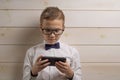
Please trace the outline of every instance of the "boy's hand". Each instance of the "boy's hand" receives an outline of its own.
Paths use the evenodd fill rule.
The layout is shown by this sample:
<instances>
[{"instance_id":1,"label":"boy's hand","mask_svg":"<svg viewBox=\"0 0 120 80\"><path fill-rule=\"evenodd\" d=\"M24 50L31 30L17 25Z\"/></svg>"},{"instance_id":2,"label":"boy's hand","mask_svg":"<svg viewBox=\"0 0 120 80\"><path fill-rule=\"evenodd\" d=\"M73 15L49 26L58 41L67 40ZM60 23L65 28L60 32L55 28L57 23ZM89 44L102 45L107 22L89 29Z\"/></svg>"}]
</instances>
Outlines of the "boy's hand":
<instances>
[{"instance_id":1,"label":"boy's hand","mask_svg":"<svg viewBox=\"0 0 120 80\"><path fill-rule=\"evenodd\" d=\"M60 62L56 62L55 66L56 66L58 70L59 70L66 75L67 78L72 78L74 74L74 73L71 68L67 62L63 62L59 61Z\"/></svg>"},{"instance_id":2,"label":"boy's hand","mask_svg":"<svg viewBox=\"0 0 120 80\"><path fill-rule=\"evenodd\" d=\"M44 60L41 61L42 56L39 56L36 61L32 68L32 73L33 75L37 75L39 71L41 71L42 70L50 64L50 62L48 62L48 59Z\"/></svg>"}]
</instances>

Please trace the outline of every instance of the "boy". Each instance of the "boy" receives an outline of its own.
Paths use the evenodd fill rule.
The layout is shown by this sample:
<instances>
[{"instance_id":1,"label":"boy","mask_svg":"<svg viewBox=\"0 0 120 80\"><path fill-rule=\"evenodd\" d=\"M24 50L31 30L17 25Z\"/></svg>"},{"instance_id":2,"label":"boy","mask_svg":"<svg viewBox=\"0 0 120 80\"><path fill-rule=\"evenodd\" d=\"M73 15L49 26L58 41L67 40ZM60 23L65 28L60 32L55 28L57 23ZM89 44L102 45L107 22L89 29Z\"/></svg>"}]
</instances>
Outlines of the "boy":
<instances>
[{"instance_id":1,"label":"boy","mask_svg":"<svg viewBox=\"0 0 120 80\"><path fill-rule=\"evenodd\" d=\"M80 58L78 51L70 46L64 44L59 41L59 39L64 30L64 22L65 20L63 12L59 8L55 7L47 7L42 13L40 19L40 31L44 40L44 42L33 47L28 50L25 57L23 71L23 80L81 80L81 73ZM66 58L66 62L59 61L55 62L55 64L54 66L50 66L51 62L48 59L42 60L43 56L56 57L64 57Z\"/></svg>"}]
</instances>

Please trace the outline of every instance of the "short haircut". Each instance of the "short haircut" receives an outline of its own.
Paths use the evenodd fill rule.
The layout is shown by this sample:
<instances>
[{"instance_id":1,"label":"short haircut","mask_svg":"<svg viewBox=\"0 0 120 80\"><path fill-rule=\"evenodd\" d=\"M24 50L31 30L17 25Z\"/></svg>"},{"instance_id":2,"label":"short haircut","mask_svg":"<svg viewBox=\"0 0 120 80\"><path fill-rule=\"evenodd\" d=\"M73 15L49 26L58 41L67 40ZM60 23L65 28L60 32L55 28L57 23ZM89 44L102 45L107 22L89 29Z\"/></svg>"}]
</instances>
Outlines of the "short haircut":
<instances>
[{"instance_id":1,"label":"short haircut","mask_svg":"<svg viewBox=\"0 0 120 80\"><path fill-rule=\"evenodd\" d=\"M63 12L61 12L63 11L56 7L48 7L45 9L44 10L41 15L40 18L40 25L42 26L43 21L45 20L49 20L62 19L63 21L63 27L64 25L65 17Z\"/></svg>"}]
</instances>

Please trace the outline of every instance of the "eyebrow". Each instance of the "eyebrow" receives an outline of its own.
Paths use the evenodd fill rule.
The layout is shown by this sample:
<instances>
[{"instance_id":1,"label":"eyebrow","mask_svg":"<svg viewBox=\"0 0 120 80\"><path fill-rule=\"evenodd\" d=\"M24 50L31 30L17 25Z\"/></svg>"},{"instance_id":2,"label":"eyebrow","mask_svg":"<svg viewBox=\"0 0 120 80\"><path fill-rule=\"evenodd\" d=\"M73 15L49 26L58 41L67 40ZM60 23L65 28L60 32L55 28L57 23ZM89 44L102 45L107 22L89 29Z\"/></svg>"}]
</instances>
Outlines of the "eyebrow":
<instances>
[{"instance_id":1,"label":"eyebrow","mask_svg":"<svg viewBox=\"0 0 120 80\"><path fill-rule=\"evenodd\" d=\"M56 30L62 30L59 28L43 28L41 29L45 29Z\"/></svg>"}]
</instances>

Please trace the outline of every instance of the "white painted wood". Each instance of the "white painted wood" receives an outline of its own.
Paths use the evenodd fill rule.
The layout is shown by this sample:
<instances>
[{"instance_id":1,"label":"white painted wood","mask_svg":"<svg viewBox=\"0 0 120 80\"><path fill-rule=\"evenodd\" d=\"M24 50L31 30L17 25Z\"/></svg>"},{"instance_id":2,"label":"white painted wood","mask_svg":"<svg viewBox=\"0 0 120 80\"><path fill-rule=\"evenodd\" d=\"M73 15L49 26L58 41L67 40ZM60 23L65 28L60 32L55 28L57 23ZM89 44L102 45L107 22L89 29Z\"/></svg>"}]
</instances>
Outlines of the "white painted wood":
<instances>
[{"instance_id":1,"label":"white painted wood","mask_svg":"<svg viewBox=\"0 0 120 80\"><path fill-rule=\"evenodd\" d=\"M119 75L120 77L120 63L81 63L82 65L82 77L83 79L81 80L118 80L120 79ZM0 80L22 80L22 72L23 64L21 63L0 63Z\"/></svg>"},{"instance_id":2,"label":"white painted wood","mask_svg":"<svg viewBox=\"0 0 120 80\"><path fill-rule=\"evenodd\" d=\"M95 63L104 62L112 62L113 63L120 62L120 53L119 55L120 51L120 46L75 46L75 48L79 51L81 60L81 62L97 62Z\"/></svg>"},{"instance_id":3,"label":"white painted wood","mask_svg":"<svg viewBox=\"0 0 120 80\"><path fill-rule=\"evenodd\" d=\"M120 21L119 23L120 17L120 11L64 11L66 17L66 21L65 26L68 27L120 27ZM13 27L11 26L16 27L39 27L39 19L41 12L41 10L22 10L18 11L10 10L0 10L0 27Z\"/></svg>"},{"instance_id":4,"label":"white painted wood","mask_svg":"<svg viewBox=\"0 0 120 80\"><path fill-rule=\"evenodd\" d=\"M119 66L120 68L120 63L83 63L82 66L83 76L83 80L119 80L120 79L119 75L120 77L120 70Z\"/></svg>"},{"instance_id":5,"label":"white painted wood","mask_svg":"<svg viewBox=\"0 0 120 80\"><path fill-rule=\"evenodd\" d=\"M119 22L120 18L119 11L65 11L66 19L66 26L81 27L120 27L120 23Z\"/></svg>"},{"instance_id":6,"label":"white painted wood","mask_svg":"<svg viewBox=\"0 0 120 80\"><path fill-rule=\"evenodd\" d=\"M0 28L0 44L35 44L39 42L41 42L40 32L38 31L40 31L39 28Z\"/></svg>"},{"instance_id":7,"label":"white painted wood","mask_svg":"<svg viewBox=\"0 0 120 80\"><path fill-rule=\"evenodd\" d=\"M0 19L1 17L0 22L0 27L4 26L5 28L5 26L9 27L13 27L11 26L16 27L38 27L39 25L39 20L41 12L42 11L12 11L10 10L11 11L7 10L3 11L5 10L0 10Z\"/></svg>"},{"instance_id":8,"label":"white painted wood","mask_svg":"<svg viewBox=\"0 0 120 80\"><path fill-rule=\"evenodd\" d=\"M81 62L94 62L98 63L101 62L99 63L103 62L106 63L104 62L108 63L106 62L110 63L110 62L114 63L118 62L116 63L120 62L120 53L119 55L120 50L120 46L73 46L79 51L80 55L80 58ZM5 61L5 63L8 62L17 62L15 63L23 62L24 60L25 55L28 48L32 47L34 45L0 45L0 62L4 63Z\"/></svg>"},{"instance_id":9,"label":"white painted wood","mask_svg":"<svg viewBox=\"0 0 120 80\"><path fill-rule=\"evenodd\" d=\"M32 46L38 43L42 42L41 36L39 32L39 28L35 28L35 27L39 27L39 19L41 12L45 7L50 6L57 6L63 10L65 14L66 18L66 22L65 26L68 27L64 33L61 39L62 41L71 45L75 47L80 52L80 56L82 64L83 80L120 80L120 53L119 55L120 49L120 4L119 6L120 2L119 0L0 0L0 80L22 80L22 72L23 62L26 52L27 49Z\"/></svg>"},{"instance_id":10,"label":"white painted wood","mask_svg":"<svg viewBox=\"0 0 120 80\"><path fill-rule=\"evenodd\" d=\"M106 45L118 45L120 44L119 40L120 42L120 28L67 28L65 33L63 35L61 39L62 41L67 43L70 44L74 44L78 45L76 44L85 45L103 45L104 43L104 47Z\"/></svg>"},{"instance_id":11,"label":"white painted wood","mask_svg":"<svg viewBox=\"0 0 120 80\"><path fill-rule=\"evenodd\" d=\"M120 28L66 28L65 32L64 33L61 37L61 41L62 41L69 44L84 45L120 45ZM0 28L0 44L35 44L41 42L42 42L42 40L40 36L39 28Z\"/></svg>"},{"instance_id":12,"label":"white painted wood","mask_svg":"<svg viewBox=\"0 0 120 80\"><path fill-rule=\"evenodd\" d=\"M118 0L74 0L76 1L72 0L0 0L0 9L19 9L17 10L22 9L42 9L48 6L57 6L63 9L82 10L120 10L120 1Z\"/></svg>"},{"instance_id":13,"label":"white painted wood","mask_svg":"<svg viewBox=\"0 0 120 80\"><path fill-rule=\"evenodd\" d=\"M0 80L17 80L18 74L18 70L22 70L20 69L18 69L18 64L20 63L0 63ZM7 59L7 58L6 57L6 59Z\"/></svg>"},{"instance_id":14,"label":"white painted wood","mask_svg":"<svg viewBox=\"0 0 120 80\"><path fill-rule=\"evenodd\" d=\"M25 55L28 48L30 48L30 44L29 46L21 45L17 46L19 45L0 45L0 62L2 63L13 62L17 63L25 61L24 60Z\"/></svg>"}]
</instances>

